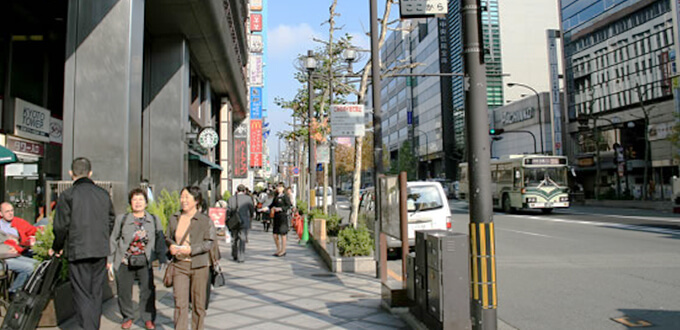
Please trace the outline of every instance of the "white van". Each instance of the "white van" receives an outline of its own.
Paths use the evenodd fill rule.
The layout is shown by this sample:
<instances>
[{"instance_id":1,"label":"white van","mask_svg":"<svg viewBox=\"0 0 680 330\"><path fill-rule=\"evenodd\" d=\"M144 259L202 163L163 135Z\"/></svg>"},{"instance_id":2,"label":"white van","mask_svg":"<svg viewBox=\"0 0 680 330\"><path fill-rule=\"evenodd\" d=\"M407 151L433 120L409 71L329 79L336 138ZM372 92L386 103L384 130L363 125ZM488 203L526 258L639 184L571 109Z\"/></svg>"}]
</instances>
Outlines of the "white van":
<instances>
[{"instance_id":1,"label":"white van","mask_svg":"<svg viewBox=\"0 0 680 330\"><path fill-rule=\"evenodd\" d=\"M315 192L316 198L316 207L322 207L323 205L323 198L325 197L326 199L327 205L330 206L333 204L332 197L332 189L331 187L327 187L325 195L323 193L323 187L317 187Z\"/></svg>"},{"instance_id":2,"label":"white van","mask_svg":"<svg viewBox=\"0 0 680 330\"><path fill-rule=\"evenodd\" d=\"M407 190L408 230L409 246L415 246L415 230L422 230L437 229L446 230L451 229L452 221L452 217L449 206L447 197L440 183L433 181L418 181L416 182L407 182ZM372 187L362 195L360 212L364 212L369 220L374 219L374 208L373 210L374 191ZM388 236L387 246L391 249L401 247L401 241Z\"/></svg>"}]
</instances>

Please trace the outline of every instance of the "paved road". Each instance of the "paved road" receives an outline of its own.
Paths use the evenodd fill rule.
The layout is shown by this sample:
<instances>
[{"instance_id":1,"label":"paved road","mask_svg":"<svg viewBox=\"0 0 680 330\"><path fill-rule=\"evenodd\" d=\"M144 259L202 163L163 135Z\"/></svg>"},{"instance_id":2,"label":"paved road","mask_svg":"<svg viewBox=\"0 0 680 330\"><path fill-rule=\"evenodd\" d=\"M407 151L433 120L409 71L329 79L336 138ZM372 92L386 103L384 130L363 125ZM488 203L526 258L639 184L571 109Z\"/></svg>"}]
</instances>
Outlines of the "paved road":
<instances>
[{"instance_id":1,"label":"paved road","mask_svg":"<svg viewBox=\"0 0 680 330\"><path fill-rule=\"evenodd\" d=\"M680 329L680 218L671 214L640 210L576 207L550 215L533 212L509 215L496 213L495 218L499 298L498 317L517 329L624 329L628 327L611 319L625 317L632 324L641 324L646 321L654 325L656 329ZM467 233L468 214L466 203L452 201L455 231Z\"/></svg>"}]
</instances>

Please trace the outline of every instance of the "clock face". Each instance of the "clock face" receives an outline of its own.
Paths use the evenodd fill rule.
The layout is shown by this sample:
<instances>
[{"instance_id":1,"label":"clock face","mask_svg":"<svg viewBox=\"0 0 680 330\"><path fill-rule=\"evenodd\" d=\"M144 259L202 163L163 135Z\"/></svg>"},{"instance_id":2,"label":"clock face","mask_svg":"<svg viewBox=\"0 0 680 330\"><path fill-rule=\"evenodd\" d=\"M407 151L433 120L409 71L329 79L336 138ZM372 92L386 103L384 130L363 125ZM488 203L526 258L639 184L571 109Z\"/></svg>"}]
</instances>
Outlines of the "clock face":
<instances>
[{"instance_id":1,"label":"clock face","mask_svg":"<svg viewBox=\"0 0 680 330\"><path fill-rule=\"evenodd\" d=\"M205 128L199 132L197 139L200 146L206 149L214 148L219 142L219 137L217 133L214 129L210 128Z\"/></svg>"}]
</instances>

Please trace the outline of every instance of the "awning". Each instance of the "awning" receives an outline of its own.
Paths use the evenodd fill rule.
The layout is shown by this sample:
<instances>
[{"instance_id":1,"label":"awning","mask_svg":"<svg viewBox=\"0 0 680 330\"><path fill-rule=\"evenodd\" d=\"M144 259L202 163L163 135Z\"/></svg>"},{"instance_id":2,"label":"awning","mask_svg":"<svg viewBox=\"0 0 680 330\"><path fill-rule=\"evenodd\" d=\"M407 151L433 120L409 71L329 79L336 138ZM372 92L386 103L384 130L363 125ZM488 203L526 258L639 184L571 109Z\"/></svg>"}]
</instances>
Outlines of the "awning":
<instances>
[{"instance_id":1,"label":"awning","mask_svg":"<svg viewBox=\"0 0 680 330\"><path fill-rule=\"evenodd\" d=\"M0 165L8 164L17 162L17 157L15 153L8 149L4 147L0 146Z\"/></svg>"},{"instance_id":2,"label":"awning","mask_svg":"<svg viewBox=\"0 0 680 330\"><path fill-rule=\"evenodd\" d=\"M219 165L215 163L212 162L205 157L194 151L190 150L189 151L189 160L197 160L213 169L221 171L223 171L223 168Z\"/></svg>"}]
</instances>

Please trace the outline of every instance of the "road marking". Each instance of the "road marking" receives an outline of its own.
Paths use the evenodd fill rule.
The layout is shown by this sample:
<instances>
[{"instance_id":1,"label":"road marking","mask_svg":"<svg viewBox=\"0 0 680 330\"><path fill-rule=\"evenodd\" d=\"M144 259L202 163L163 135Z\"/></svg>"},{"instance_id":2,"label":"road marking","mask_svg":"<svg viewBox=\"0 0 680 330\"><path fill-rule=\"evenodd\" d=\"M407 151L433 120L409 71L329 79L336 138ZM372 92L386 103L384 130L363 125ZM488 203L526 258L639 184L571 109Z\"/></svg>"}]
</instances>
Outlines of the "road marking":
<instances>
[{"instance_id":1,"label":"road marking","mask_svg":"<svg viewBox=\"0 0 680 330\"><path fill-rule=\"evenodd\" d=\"M525 219L530 219L535 220L557 222L561 223L580 224L594 226L598 226L612 228L625 229L648 232L655 233L674 235L680 235L680 230L667 229L635 225L591 221L587 221L564 219L548 217L531 216L509 215L507 216L511 217Z\"/></svg>"},{"instance_id":2,"label":"road marking","mask_svg":"<svg viewBox=\"0 0 680 330\"><path fill-rule=\"evenodd\" d=\"M631 219L651 221L662 221L667 222L680 223L680 219L676 218L666 217L656 217L634 216L618 215L596 214L591 213L575 212L571 211L567 214L582 215L594 215L603 217L614 218Z\"/></svg>"},{"instance_id":3,"label":"road marking","mask_svg":"<svg viewBox=\"0 0 680 330\"><path fill-rule=\"evenodd\" d=\"M555 238L552 236L535 233L530 232L522 231L507 229L501 229L499 230L513 232L523 234L534 236L544 237L549 238Z\"/></svg>"},{"instance_id":4,"label":"road marking","mask_svg":"<svg viewBox=\"0 0 680 330\"><path fill-rule=\"evenodd\" d=\"M403 281L402 277L400 276L390 269L387 269L388 276L389 276L400 282Z\"/></svg>"},{"instance_id":5,"label":"road marking","mask_svg":"<svg viewBox=\"0 0 680 330\"><path fill-rule=\"evenodd\" d=\"M614 321L620 323L628 327L648 327L653 326L653 324L644 320L638 319L630 319L632 318L625 316L627 317L613 318L611 319Z\"/></svg>"}]
</instances>

